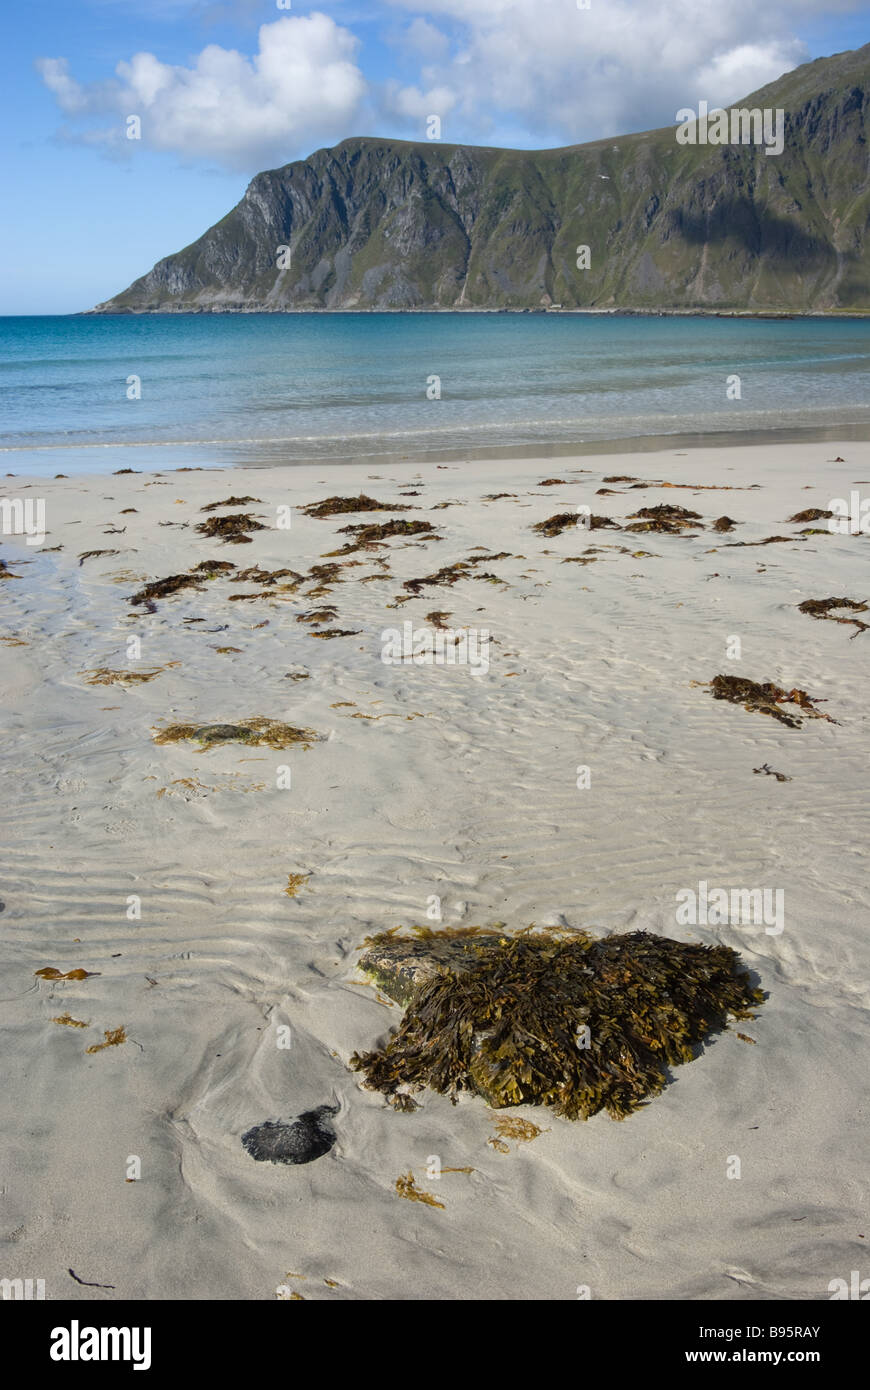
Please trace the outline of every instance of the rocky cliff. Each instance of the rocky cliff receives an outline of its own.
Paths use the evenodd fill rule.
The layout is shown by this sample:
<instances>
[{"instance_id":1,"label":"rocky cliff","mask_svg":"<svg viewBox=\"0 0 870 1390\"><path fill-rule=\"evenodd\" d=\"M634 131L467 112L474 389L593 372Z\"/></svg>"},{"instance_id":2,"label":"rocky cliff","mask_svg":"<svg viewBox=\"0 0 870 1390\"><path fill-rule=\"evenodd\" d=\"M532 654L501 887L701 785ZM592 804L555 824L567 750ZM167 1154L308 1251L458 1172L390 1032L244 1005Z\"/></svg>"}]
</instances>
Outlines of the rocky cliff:
<instances>
[{"instance_id":1,"label":"rocky cliff","mask_svg":"<svg viewBox=\"0 0 870 1390\"><path fill-rule=\"evenodd\" d=\"M639 308L779 310L870 309L870 165L867 142L870 65L870 46L807 64L747 98L738 106L784 111L784 149L776 155L755 144L678 144L675 127L558 149L535 152L358 137L254 178L238 206L190 246L164 259L122 293L98 306L95 312L226 312L330 309L525 308ZM589 269L578 268L578 247L588 247Z\"/></svg>"}]
</instances>

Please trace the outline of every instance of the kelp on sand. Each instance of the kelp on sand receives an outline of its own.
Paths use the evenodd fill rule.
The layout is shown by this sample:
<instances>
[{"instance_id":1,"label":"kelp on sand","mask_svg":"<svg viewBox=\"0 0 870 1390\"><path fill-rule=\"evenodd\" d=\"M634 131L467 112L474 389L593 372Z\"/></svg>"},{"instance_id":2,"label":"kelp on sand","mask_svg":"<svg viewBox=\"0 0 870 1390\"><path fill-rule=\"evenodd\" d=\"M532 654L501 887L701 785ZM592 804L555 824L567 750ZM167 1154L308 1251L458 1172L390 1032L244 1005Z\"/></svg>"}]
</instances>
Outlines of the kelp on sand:
<instances>
[{"instance_id":1,"label":"kelp on sand","mask_svg":"<svg viewBox=\"0 0 870 1390\"><path fill-rule=\"evenodd\" d=\"M302 514L319 519L325 519L335 515L342 515L350 513L380 511L401 511L413 509L407 504L381 502L364 494L360 494L354 497L333 496L316 503L307 504L299 509Z\"/></svg>"},{"instance_id":2,"label":"kelp on sand","mask_svg":"<svg viewBox=\"0 0 870 1390\"><path fill-rule=\"evenodd\" d=\"M771 682L759 683L746 678L719 674L710 682L691 682L694 686L703 685L708 686L714 698L742 705L749 712L753 711L771 716L791 728L799 728L803 721L796 713L783 709L781 705L790 703L798 707L806 717L823 719L835 723L831 716L815 708L816 697L811 697L803 690L796 688L787 691Z\"/></svg>"},{"instance_id":3,"label":"kelp on sand","mask_svg":"<svg viewBox=\"0 0 870 1390\"><path fill-rule=\"evenodd\" d=\"M870 627L868 624L856 618L851 618L838 614L832 610L843 609L855 612L868 612L867 602L844 598L834 598L824 599L808 599L798 605L799 611L816 619L831 621L847 625L853 625L857 630L852 636L852 640Z\"/></svg>"},{"instance_id":4,"label":"kelp on sand","mask_svg":"<svg viewBox=\"0 0 870 1390\"><path fill-rule=\"evenodd\" d=\"M427 1086L454 1099L465 1090L479 1093L494 1107L528 1104L545 1105L569 1119L588 1118L603 1109L620 1120L661 1092L668 1078L667 1067L694 1059L696 1043L733 1019L752 1018L764 995L751 985L735 951L725 946L690 945L641 932L596 939L584 932L524 932L508 937L497 931L471 929L434 933L421 928L415 938L387 933L370 939L360 964L384 992L408 1003L401 1024L381 1049L352 1057L350 1066L364 1074L366 1086L392 1098L402 1086L417 1091Z\"/></svg>"},{"instance_id":5,"label":"kelp on sand","mask_svg":"<svg viewBox=\"0 0 870 1390\"><path fill-rule=\"evenodd\" d=\"M198 524L195 529L207 538L221 540L225 543L239 544L251 542L251 536L247 533L267 529L265 525L247 513L237 513L224 516L211 516L205 521Z\"/></svg>"},{"instance_id":6,"label":"kelp on sand","mask_svg":"<svg viewBox=\"0 0 870 1390\"><path fill-rule=\"evenodd\" d=\"M177 723L168 725L154 733L153 741L159 745L187 741L197 742L204 749L231 743L240 743L250 746L264 746L274 749L283 749L295 746L307 747L311 744L322 740L323 736L310 729L291 726L280 721L262 717L256 717L233 723L217 723L213 724Z\"/></svg>"}]
</instances>

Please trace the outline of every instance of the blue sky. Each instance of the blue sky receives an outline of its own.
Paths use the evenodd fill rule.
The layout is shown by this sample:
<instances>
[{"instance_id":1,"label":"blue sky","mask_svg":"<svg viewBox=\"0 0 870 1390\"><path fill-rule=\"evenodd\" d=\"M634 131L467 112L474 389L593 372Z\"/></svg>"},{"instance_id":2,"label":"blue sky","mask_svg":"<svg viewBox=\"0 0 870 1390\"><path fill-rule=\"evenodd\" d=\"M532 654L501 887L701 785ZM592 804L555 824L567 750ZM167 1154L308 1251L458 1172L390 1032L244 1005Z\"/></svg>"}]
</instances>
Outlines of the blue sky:
<instances>
[{"instance_id":1,"label":"blue sky","mask_svg":"<svg viewBox=\"0 0 870 1390\"><path fill-rule=\"evenodd\" d=\"M89 307L123 288L161 257L191 242L239 201L251 176L357 133L423 139L428 115L440 116L444 141L537 148L670 124L678 107L731 102L800 63L870 42L870 4L853 0L647 0L592 0L585 10L574 0L432 0L424 9L410 0L338 0L326 5L284 0L43 0L5 6L0 66L6 215L0 222L0 314L69 313ZM140 139L126 138L131 116L141 120Z\"/></svg>"}]
</instances>

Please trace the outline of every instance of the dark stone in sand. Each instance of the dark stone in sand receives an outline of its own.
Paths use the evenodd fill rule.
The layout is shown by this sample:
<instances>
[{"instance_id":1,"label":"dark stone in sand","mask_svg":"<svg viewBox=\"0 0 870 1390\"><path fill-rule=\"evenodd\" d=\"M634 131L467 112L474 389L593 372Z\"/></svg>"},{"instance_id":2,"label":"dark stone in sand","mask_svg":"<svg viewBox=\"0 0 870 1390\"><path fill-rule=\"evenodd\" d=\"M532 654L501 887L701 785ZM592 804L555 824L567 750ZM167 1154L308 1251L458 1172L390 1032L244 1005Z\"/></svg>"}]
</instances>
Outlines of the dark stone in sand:
<instances>
[{"instance_id":1,"label":"dark stone in sand","mask_svg":"<svg viewBox=\"0 0 870 1390\"><path fill-rule=\"evenodd\" d=\"M257 1161L267 1161L292 1165L309 1163L323 1156L331 1150L337 1140L328 1118L337 1113L338 1107L324 1105L299 1115L294 1122L266 1121L243 1134L241 1142L248 1153Z\"/></svg>"}]
</instances>

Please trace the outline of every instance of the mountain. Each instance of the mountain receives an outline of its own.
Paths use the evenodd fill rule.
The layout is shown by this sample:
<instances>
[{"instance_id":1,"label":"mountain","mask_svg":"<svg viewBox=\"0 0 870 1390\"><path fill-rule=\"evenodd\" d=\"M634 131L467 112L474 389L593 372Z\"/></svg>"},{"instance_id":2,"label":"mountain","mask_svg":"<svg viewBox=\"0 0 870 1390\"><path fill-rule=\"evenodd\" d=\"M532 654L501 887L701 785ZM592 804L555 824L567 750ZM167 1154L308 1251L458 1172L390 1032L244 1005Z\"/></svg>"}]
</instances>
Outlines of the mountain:
<instances>
[{"instance_id":1,"label":"mountain","mask_svg":"<svg viewBox=\"0 0 870 1390\"><path fill-rule=\"evenodd\" d=\"M161 261L145 276L91 312L228 312L327 309L537 308L554 304L567 308L751 309L758 311L870 310L870 165L867 140L870 99L870 43L860 49L803 65L739 103L740 107L785 111L783 152L771 155L757 144L679 144L675 127L538 152L357 137L253 179L238 206L193 244ZM578 246L590 247L591 268L578 270ZM279 248L290 246L290 268L278 269Z\"/></svg>"}]
</instances>

